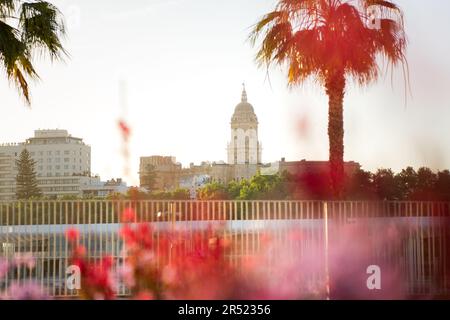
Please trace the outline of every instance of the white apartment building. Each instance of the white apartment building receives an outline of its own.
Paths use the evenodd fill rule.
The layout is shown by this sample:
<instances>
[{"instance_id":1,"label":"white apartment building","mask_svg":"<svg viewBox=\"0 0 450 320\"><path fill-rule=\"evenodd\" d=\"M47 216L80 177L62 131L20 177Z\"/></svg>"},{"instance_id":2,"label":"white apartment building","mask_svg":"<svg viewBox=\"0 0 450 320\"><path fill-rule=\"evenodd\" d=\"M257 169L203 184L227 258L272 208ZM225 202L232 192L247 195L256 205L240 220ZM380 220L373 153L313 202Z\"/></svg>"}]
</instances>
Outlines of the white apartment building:
<instances>
[{"instance_id":1,"label":"white apartment building","mask_svg":"<svg viewBox=\"0 0 450 320\"><path fill-rule=\"evenodd\" d=\"M36 130L34 137L28 139L22 143L0 144L0 200L10 200L15 198L15 181L17 173L15 162L19 157L22 150L26 148L30 153L31 157L37 162L35 168L38 178L38 184L43 194L51 197L69 195L82 195L82 186L91 185L93 180L96 182L100 178L91 178L91 147L83 142L81 138L72 137L66 130Z\"/></svg>"}]
</instances>

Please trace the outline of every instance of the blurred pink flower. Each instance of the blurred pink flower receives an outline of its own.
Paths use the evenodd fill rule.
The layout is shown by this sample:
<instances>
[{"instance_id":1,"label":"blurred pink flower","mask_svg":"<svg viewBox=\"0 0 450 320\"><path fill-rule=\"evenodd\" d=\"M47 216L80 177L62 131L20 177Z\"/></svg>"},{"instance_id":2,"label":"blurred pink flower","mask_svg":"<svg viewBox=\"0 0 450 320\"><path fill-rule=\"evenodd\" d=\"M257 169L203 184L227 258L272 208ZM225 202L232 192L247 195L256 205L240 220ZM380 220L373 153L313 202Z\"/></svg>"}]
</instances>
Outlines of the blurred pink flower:
<instances>
[{"instance_id":1,"label":"blurred pink flower","mask_svg":"<svg viewBox=\"0 0 450 320\"><path fill-rule=\"evenodd\" d=\"M3 299L14 300L46 300L49 298L47 294L40 285L34 282L27 282L25 283L13 283L9 286L8 290L8 295L4 295Z\"/></svg>"},{"instance_id":2,"label":"blurred pink flower","mask_svg":"<svg viewBox=\"0 0 450 320\"><path fill-rule=\"evenodd\" d=\"M3 258L0 258L0 280L7 275L9 268L9 264L7 260Z\"/></svg>"},{"instance_id":3,"label":"blurred pink flower","mask_svg":"<svg viewBox=\"0 0 450 320\"><path fill-rule=\"evenodd\" d=\"M25 266L29 269L33 269L35 266L36 262L32 254L33 253L17 253L14 258L14 263L12 263L16 266Z\"/></svg>"}]
</instances>

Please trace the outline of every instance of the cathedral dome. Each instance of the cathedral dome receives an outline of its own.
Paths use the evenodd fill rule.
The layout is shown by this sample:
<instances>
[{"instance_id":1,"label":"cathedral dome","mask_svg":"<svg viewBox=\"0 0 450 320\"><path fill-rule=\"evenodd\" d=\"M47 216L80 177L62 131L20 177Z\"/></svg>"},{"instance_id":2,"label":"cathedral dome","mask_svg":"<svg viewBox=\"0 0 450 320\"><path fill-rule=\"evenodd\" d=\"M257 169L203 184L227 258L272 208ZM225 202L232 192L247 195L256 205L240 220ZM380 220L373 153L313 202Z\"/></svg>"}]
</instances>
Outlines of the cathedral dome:
<instances>
[{"instance_id":1,"label":"cathedral dome","mask_svg":"<svg viewBox=\"0 0 450 320\"><path fill-rule=\"evenodd\" d=\"M231 122L232 128L240 128L245 129L252 128L256 128L258 124L258 120L253 107L250 103L248 103L246 90L245 91L245 86L242 93L242 98L240 103L236 106Z\"/></svg>"}]
</instances>

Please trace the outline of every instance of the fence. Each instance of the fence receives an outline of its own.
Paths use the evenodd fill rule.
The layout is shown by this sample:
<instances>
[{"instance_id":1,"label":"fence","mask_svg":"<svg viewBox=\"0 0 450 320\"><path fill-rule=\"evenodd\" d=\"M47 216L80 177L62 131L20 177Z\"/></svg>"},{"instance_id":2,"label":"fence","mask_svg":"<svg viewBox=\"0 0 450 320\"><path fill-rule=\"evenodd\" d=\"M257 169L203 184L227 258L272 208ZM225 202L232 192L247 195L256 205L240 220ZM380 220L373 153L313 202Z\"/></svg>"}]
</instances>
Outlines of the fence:
<instances>
[{"instance_id":1,"label":"fence","mask_svg":"<svg viewBox=\"0 0 450 320\"><path fill-rule=\"evenodd\" d=\"M0 284L0 288L7 288L12 281L20 282L35 279L55 297L65 297L77 295L75 291L69 290L66 285L66 270L70 263L70 249L65 237L65 231L73 225L80 230L81 242L85 245L90 258L94 261L107 254L115 258L117 268L123 261L123 243L118 234L121 214L125 208L133 208L136 213L135 222L152 222L157 239L164 232L176 230L190 234L194 232L204 232L212 225L231 241L231 249L227 256L231 264L239 267L241 259L263 251L262 237L269 234L280 246L289 249L289 255L281 257L276 249L270 252L271 258L267 260L269 264L282 258L295 259L313 250L318 258L318 268L310 274L312 281L332 279L336 271L329 259L339 250L350 250L348 229L355 229L365 244L365 258L369 264L372 260L380 264L387 264L403 275L406 280L404 289L407 295L429 295L438 296L450 294L450 257L449 252L450 204L431 202L332 202L310 201L117 201L80 200L68 201L0 202L0 256L11 260L14 255L33 254L37 265L32 271L24 266L9 272ZM391 240L385 233L395 229L398 235ZM122 286L118 288L118 295L127 295L127 289ZM301 237L293 237L291 232L301 232Z\"/></svg>"}]
</instances>

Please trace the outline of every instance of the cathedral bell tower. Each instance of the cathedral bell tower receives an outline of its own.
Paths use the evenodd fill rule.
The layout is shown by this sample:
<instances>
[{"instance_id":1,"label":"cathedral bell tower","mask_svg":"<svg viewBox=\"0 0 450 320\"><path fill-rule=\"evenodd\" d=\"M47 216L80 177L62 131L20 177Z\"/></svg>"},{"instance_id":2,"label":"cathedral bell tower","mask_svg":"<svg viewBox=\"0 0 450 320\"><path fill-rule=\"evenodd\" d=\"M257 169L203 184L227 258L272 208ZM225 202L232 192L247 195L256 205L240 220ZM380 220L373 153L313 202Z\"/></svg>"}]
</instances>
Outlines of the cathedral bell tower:
<instances>
[{"instance_id":1,"label":"cathedral bell tower","mask_svg":"<svg viewBox=\"0 0 450 320\"><path fill-rule=\"evenodd\" d=\"M248 101L245 85L243 85L243 89L241 101L236 107L231 120L231 140L228 146L228 164L237 165L257 165L261 163L261 145L258 139L258 120L253 107Z\"/></svg>"}]
</instances>

